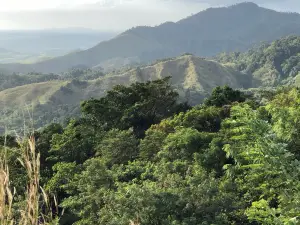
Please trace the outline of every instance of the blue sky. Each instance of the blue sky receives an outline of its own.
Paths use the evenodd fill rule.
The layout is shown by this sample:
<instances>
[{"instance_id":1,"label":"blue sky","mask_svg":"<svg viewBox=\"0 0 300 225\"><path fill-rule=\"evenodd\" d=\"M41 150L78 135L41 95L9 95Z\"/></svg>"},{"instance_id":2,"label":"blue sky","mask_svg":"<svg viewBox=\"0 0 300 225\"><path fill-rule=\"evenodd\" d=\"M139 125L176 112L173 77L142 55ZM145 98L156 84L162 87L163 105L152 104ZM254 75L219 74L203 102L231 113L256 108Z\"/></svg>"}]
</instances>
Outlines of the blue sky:
<instances>
[{"instance_id":1,"label":"blue sky","mask_svg":"<svg viewBox=\"0 0 300 225\"><path fill-rule=\"evenodd\" d=\"M241 2L241 0L0 0L0 29L41 29L54 28L77 27L82 27L109 31L107 30L120 31L138 25L157 25L166 21L175 21L210 7L229 5ZM252 1L262 6L282 11L287 11L300 12L300 0L254 0Z\"/></svg>"}]
</instances>

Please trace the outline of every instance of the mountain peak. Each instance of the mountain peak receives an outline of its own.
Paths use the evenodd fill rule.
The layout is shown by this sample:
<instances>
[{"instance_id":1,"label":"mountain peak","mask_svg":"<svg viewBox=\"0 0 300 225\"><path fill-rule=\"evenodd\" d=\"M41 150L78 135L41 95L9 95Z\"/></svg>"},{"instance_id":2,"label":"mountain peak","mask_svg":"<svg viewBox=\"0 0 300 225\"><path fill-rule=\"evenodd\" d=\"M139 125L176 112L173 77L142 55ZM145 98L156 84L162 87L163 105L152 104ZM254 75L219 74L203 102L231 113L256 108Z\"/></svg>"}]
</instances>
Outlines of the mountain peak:
<instances>
[{"instance_id":1,"label":"mountain peak","mask_svg":"<svg viewBox=\"0 0 300 225\"><path fill-rule=\"evenodd\" d=\"M259 8L259 7L256 3L252 2L241 2L243 3L238 3L228 7L231 8L239 8L237 9L244 8Z\"/></svg>"},{"instance_id":2,"label":"mountain peak","mask_svg":"<svg viewBox=\"0 0 300 225\"><path fill-rule=\"evenodd\" d=\"M255 4L257 3L251 2L241 2L243 3L238 3L234 5L229 6L228 9L232 9L236 11L256 11L260 9L259 5Z\"/></svg>"}]
</instances>

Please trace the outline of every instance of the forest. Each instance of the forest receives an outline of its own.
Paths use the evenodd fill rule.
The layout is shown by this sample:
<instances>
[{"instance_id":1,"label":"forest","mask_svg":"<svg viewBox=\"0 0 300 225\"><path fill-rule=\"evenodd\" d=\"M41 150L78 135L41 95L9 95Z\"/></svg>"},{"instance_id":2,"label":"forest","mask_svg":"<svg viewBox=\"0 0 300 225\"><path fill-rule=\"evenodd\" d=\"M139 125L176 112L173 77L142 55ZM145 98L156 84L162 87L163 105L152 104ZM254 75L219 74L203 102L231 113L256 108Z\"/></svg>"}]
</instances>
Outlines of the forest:
<instances>
[{"instance_id":1,"label":"forest","mask_svg":"<svg viewBox=\"0 0 300 225\"><path fill-rule=\"evenodd\" d=\"M193 106L178 101L179 95L170 83L170 78L140 83L134 83L129 86L117 85L102 98L94 98L81 102L81 116L76 119L69 119L67 126L53 123L22 138L6 135L0 138L2 154L0 165L0 197L0 224L21 224L130 225L274 225L278 224L295 225L300 224L300 152L300 92L299 88L283 87L272 90L263 89L254 93L235 90L227 86L216 87L208 98L201 104ZM34 222L23 223L24 214L28 215Z\"/></svg>"}]
</instances>

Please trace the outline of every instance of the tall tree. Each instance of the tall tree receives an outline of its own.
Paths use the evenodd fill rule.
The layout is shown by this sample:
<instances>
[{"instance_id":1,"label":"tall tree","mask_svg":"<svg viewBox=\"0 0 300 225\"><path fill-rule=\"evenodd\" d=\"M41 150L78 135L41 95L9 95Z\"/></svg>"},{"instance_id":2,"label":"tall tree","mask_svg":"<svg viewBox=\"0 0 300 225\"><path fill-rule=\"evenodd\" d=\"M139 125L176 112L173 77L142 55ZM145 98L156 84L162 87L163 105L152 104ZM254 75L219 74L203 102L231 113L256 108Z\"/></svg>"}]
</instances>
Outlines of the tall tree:
<instances>
[{"instance_id":1,"label":"tall tree","mask_svg":"<svg viewBox=\"0 0 300 225\"><path fill-rule=\"evenodd\" d=\"M188 107L187 105L178 103L178 93L173 89L169 83L169 76L167 78L144 83L135 83L128 87L120 85L115 86L112 90L108 92L106 96L100 99L93 99L86 101L81 104L81 108L84 115L90 119L95 125L104 126L108 129L115 128L126 130L132 127L134 129L134 133L139 137L143 136L145 131L153 124L159 123L163 119L173 115L173 114L181 111L185 111Z\"/></svg>"}]
</instances>

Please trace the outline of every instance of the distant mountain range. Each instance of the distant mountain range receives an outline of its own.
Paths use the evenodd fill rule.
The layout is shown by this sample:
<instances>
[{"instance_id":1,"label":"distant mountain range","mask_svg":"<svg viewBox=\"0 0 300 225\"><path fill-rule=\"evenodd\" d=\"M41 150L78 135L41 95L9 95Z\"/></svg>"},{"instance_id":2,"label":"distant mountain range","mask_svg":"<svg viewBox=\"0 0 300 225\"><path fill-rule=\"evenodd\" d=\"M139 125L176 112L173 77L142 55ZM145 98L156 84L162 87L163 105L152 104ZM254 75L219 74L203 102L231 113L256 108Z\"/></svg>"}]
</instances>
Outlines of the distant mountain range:
<instances>
[{"instance_id":1,"label":"distant mountain range","mask_svg":"<svg viewBox=\"0 0 300 225\"><path fill-rule=\"evenodd\" d=\"M221 52L240 51L246 50L255 44L264 41L269 42L287 35L296 34L300 34L300 14L294 13L283 13L260 7L253 3L243 3L232 6L220 8L210 8L206 10L175 23L170 22L154 27L138 27L128 30L112 39L100 43L92 48L82 51L75 52L70 54L30 65L14 64L2 65L1 67L17 72L53 72L57 73L65 71L70 68L82 65L89 67L101 66L105 69L110 68L118 68L131 63L149 62L159 58L172 57L187 52L197 55L206 56L211 56ZM71 43L71 35L69 38Z\"/></svg>"}]
</instances>

